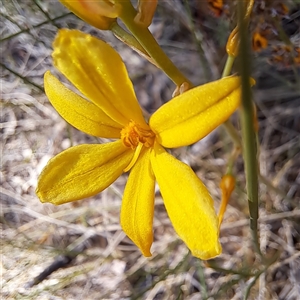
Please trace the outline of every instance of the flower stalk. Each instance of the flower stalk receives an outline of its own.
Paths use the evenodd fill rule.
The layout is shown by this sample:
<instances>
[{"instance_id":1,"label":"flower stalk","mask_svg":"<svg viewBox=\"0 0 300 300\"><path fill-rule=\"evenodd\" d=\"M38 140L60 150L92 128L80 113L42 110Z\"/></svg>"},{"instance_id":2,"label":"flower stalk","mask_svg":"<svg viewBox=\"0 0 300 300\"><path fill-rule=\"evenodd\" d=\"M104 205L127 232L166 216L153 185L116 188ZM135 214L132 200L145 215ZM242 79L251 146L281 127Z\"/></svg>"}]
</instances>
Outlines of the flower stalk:
<instances>
[{"instance_id":1,"label":"flower stalk","mask_svg":"<svg viewBox=\"0 0 300 300\"><path fill-rule=\"evenodd\" d=\"M193 85L179 70L161 48L147 27L141 26L134 21L137 14L137 12L131 3L127 2L123 4L123 8L121 13L120 18L124 23L128 29L133 35L140 44L147 52L150 57L154 60L156 65L162 70L166 73L166 74L177 86L181 86L185 81L191 86Z\"/></svg>"},{"instance_id":2,"label":"flower stalk","mask_svg":"<svg viewBox=\"0 0 300 300\"><path fill-rule=\"evenodd\" d=\"M147 52L136 39L136 38L129 33L120 26L119 26L117 22L116 22L111 26L111 30L116 37L124 43L130 47L134 50L140 55L159 68L159 67L153 59L149 56Z\"/></svg>"},{"instance_id":3,"label":"flower stalk","mask_svg":"<svg viewBox=\"0 0 300 300\"><path fill-rule=\"evenodd\" d=\"M228 120L224 122L223 125L234 143L236 148L241 150L242 146L239 134L238 135L237 131L233 125L230 120ZM230 75L235 59L235 57L230 55L228 55L222 74L222 78Z\"/></svg>"},{"instance_id":4,"label":"flower stalk","mask_svg":"<svg viewBox=\"0 0 300 300\"><path fill-rule=\"evenodd\" d=\"M254 115L254 110L252 100L251 86L249 82L250 74L250 65L249 60L250 56L249 49L249 40L247 37L247 23L244 17L245 13L245 5L244 1L238 1L238 20L240 45L239 52L240 60L244 63L240 65L241 82L242 88L242 98L241 121L242 127L243 149L243 154L245 166L246 184L250 217L250 227L252 234L254 245L257 253L261 254L258 233L258 218L259 214L258 209L258 175L259 171L258 169L257 154L256 135L253 121Z\"/></svg>"}]
</instances>

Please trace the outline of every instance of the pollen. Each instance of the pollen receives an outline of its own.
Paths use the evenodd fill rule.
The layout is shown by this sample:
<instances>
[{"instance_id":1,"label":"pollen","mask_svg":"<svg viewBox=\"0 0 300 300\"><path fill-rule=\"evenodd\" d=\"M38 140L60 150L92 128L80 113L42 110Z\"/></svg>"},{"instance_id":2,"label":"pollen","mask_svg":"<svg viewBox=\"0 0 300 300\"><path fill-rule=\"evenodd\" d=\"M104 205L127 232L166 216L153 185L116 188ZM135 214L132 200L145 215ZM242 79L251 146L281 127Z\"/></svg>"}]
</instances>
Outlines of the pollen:
<instances>
[{"instance_id":1,"label":"pollen","mask_svg":"<svg viewBox=\"0 0 300 300\"><path fill-rule=\"evenodd\" d=\"M140 143L144 146L148 148L152 146L154 143L155 138L155 134L152 132L150 128L149 129L145 129L140 126L138 124L131 120L128 125L121 130L121 139L124 145L133 149L137 149L136 148L139 144Z\"/></svg>"}]
</instances>

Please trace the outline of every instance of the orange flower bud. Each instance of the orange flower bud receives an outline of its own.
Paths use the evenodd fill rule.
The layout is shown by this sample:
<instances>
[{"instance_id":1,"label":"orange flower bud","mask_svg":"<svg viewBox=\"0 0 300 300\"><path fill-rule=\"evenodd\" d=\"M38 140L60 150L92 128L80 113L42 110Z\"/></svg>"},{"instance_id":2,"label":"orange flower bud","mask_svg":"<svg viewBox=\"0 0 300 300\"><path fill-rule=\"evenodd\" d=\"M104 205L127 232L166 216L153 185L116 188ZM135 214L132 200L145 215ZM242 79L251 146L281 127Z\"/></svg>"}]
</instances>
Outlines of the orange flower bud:
<instances>
[{"instance_id":1,"label":"orange flower bud","mask_svg":"<svg viewBox=\"0 0 300 300\"><path fill-rule=\"evenodd\" d=\"M228 174L226 174L222 179L220 185L220 187L222 192L222 196L220 208L218 216L219 220L219 227L221 223L222 222L225 211L231 195L235 187L235 179L232 175Z\"/></svg>"},{"instance_id":2,"label":"orange flower bud","mask_svg":"<svg viewBox=\"0 0 300 300\"><path fill-rule=\"evenodd\" d=\"M222 14L223 10L223 4L224 6L223 0L208 0L208 4L209 8L215 15L219 17Z\"/></svg>"},{"instance_id":3,"label":"orange flower bud","mask_svg":"<svg viewBox=\"0 0 300 300\"><path fill-rule=\"evenodd\" d=\"M266 38L261 35L260 33L256 32L253 34L252 41L252 47L254 51L260 51L264 49L268 46L268 42Z\"/></svg>"},{"instance_id":4,"label":"orange flower bud","mask_svg":"<svg viewBox=\"0 0 300 300\"><path fill-rule=\"evenodd\" d=\"M235 27L233 31L231 33L228 39L226 46L226 50L228 55L236 57L238 55L239 45L238 28L239 27Z\"/></svg>"},{"instance_id":5,"label":"orange flower bud","mask_svg":"<svg viewBox=\"0 0 300 300\"><path fill-rule=\"evenodd\" d=\"M239 45L240 44L239 37L239 30L238 26L236 26L231 33L228 39L226 46L226 50L228 55L235 57L238 55ZM248 0L246 11L244 19L247 21L249 20L252 9L253 8L254 0Z\"/></svg>"},{"instance_id":6,"label":"orange flower bud","mask_svg":"<svg viewBox=\"0 0 300 300\"><path fill-rule=\"evenodd\" d=\"M138 12L134 20L136 23L144 27L149 27L152 21L157 5L158 0L139 0L138 5Z\"/></svg>"},{"instance_id":7,"label":"orange flower bud","mask_svg":"<svg viewBox=\"0 0 300 300\"><path fill-rule=\"evenodd\" d=\"M111 26L116 20L116 18L120 15L122 7L121 3L118 3L118 1L102 0L91 1L85 0L59 0L64 5L76 15L80 18L93 26L102 30L110 30Z\"/></svg>"}]
</instances>

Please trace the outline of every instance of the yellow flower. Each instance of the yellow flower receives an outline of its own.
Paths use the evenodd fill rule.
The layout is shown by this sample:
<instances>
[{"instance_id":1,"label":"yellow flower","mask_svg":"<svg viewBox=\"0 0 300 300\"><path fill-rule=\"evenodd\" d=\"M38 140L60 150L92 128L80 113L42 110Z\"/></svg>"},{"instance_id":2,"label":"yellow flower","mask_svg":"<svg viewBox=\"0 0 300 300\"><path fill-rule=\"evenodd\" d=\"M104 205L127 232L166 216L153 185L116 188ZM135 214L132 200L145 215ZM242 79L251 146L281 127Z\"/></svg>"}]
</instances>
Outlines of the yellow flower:
<instances>
[{"instance_id":1,"label":"yellow flower","mask_svg":"<svg viewBox=\"0 0 300 300\"><path fill-rule=\"evenodd\" d=\"M124 231L141 250L145 256L151 256L150 249L153 239L152 227L154 207L154 194L155 180L159 185L166 209L176 232L191 250L194 255L202 259L208 259L220 254L221 248L218 238L219 233L218 220L213 205L213 201L206 188L189 166L181 162L168 153L163 147L171 148L185 146L196 142L222 123L235 111L240 101L240 81L238 77L228 77L190 90L176 97L158 109L150 118L149 123L145 121L123 62L117 52L106 43L91 36L75 30L61 30L54 42L53 58L55 66L67 77L86 98L80 96L67 88L48 71L44 79L46 93L53 106L65 120L81 131L96 136L119 140L105 144L83 145L71 147L50 160L40 176L36 192L41 201L60 204L92 196L102 191L115 181L124 171L131 170L124 192L121 211L121 225Z\"/></svg>"},{"instance_id":2,"label":"yellow flower","mask_svg":"<svg viewBox=\"0 0 300 300\"><path fill-rule=\"evenodd\" d=\"M60 0L60 2L66 6L70 10L80 18L95 27L104 30L108 30L115 21L116 23L116 18L120 15L122 7L118 0L96 0L92 1L88 0ZM124 0L122 1L128 1Z\"/></svg>"}]
</instances>

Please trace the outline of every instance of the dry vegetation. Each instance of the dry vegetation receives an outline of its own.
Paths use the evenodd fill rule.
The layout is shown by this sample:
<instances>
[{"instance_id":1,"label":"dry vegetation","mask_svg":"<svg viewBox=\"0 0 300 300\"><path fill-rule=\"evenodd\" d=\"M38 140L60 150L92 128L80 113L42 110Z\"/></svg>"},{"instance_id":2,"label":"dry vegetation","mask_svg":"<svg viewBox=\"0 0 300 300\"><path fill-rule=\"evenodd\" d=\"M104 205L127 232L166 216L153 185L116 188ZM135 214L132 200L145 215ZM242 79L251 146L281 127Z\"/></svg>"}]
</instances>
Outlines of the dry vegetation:
<instances>
[{"instance_id":1,"label":"dry vegetation","mask_svg":"<svg viewBox=\"0 0 300 300\"><path fill-rule=\"evenodd\" d=\"M134 83L138 99L149 114L171 97L174 87L166 76L118 41L109 33L104 33L88 26L67 11L56 1L28 1L2 0L1 5L1 187L1 299L217 299L243 299L247 293L250 299L300 299L300 93L300 69L294 64L287 66L269 63L270 47L253 55L253 74L258 82L254 92L260 126L260 161L261 173L267 181L260 184L260 216L259 223L261 248L268 262L262 264L252 246L242 161L241 157L235 166L238 173L237 187L231 199L221 231L223 254L213 261L204 262L192 257L185 246L175 235L157 189L154 226L155 238L150 259L144 258L122 231L119 224L119 211L126 174L109 188L94 198L57 207L40 203L34 192L38 175L49 159L71 145L101 142L74 129L58 116L43 93L43 73L49 69L54 71L51 60L51 43L59 27L76 28L104 38L116 48L124 59ZM161 1L151 31L178 67L189 76L195 84L206 81L194 38L202 39L202 47L212 78L219 78L225 59L224 44L232 24L227 16L217 18L204 9L204 1L189 1L194 22L192 27L184 1ZM206 184L218 206L220 197L219 182L225 171L232 140L220 128L192 147L175 150L175 155L191 165ZM40 282L38 276L54 262L64 266ZM292 42L299 45L299 31L289 35ZM296 1L286 1L288 6L299 12ZM278 40L273 40L273 45L285 45Z\"/></svg>"}]
</instances>

